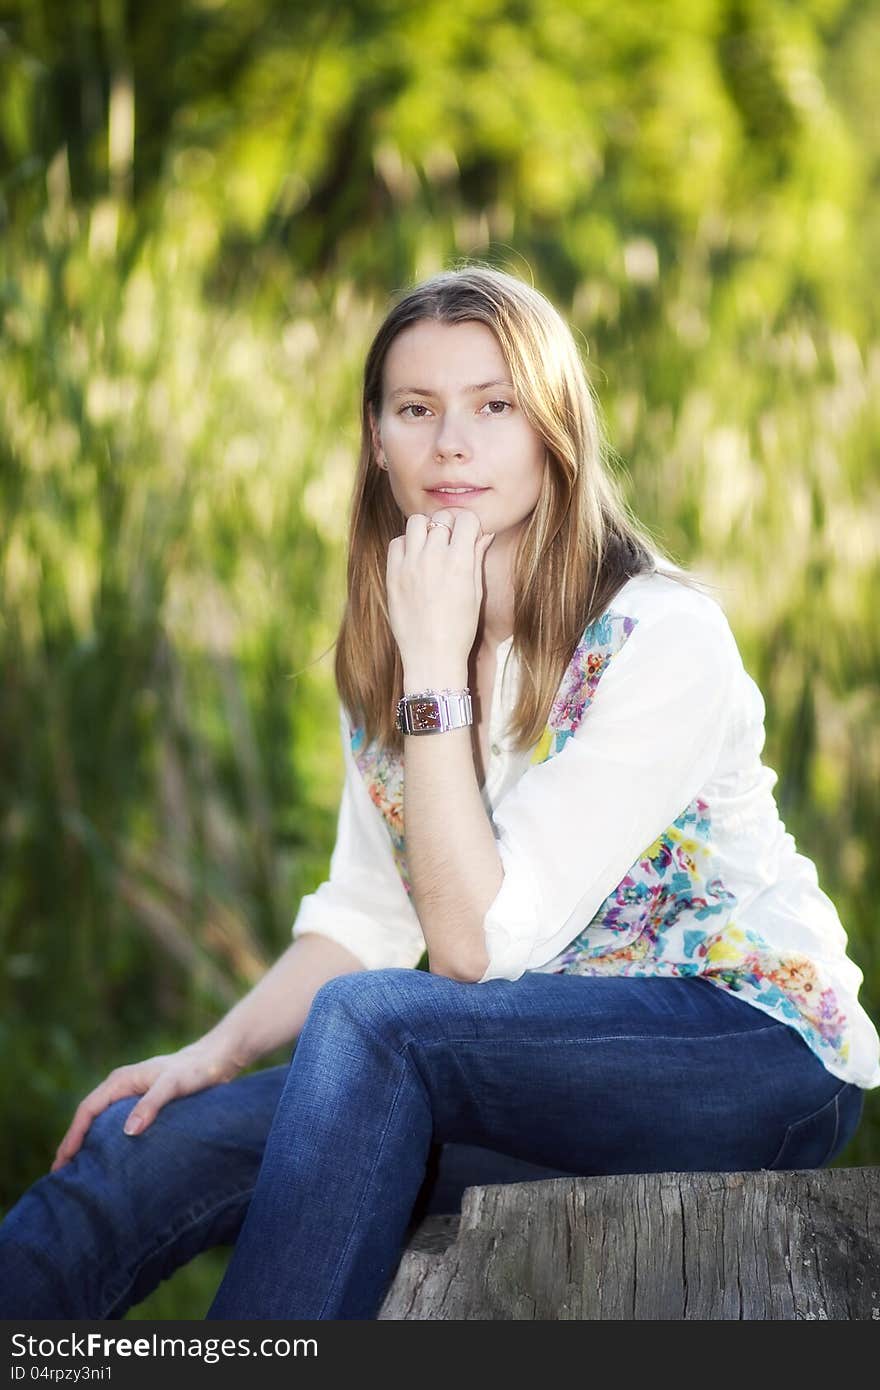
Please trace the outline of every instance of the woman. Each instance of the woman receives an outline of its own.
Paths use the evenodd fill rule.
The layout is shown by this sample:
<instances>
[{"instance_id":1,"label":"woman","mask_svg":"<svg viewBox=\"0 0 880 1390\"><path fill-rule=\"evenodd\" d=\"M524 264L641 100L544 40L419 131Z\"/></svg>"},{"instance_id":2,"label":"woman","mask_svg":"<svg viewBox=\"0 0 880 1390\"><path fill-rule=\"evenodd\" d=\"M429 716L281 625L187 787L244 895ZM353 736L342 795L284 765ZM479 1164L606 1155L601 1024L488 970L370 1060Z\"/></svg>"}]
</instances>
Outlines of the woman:
<instances>
[{"instance_id":1,"label":"woman","mask_svg":"<svg viewBox=\"0 0 880 1390\"><path fill-rule=\"evenodd\" d=\"M4 1316L118 1317L180 1264L211 1244L237 1242L209 1318L374 1318L413 1222L424 1210L455 1210L466 1184L568 1174L815 1167L830 1163L857 1130L865 1089L880 1085L880 1039L857 999L861 978L834 907L777 816L771 770L761 766L764 707L719 605L673 564L661 563L606 472L596 410L571 333L543 295L506 274L480 266L442 273L403 296L381 325L365 364L362 447L351 512L347 606L335 654L345 778L330 879L301 903L290 950L214 1030L181 1052L117 1069L80 1104L53 1164L0 1226L8 1282L0 1304ZM254 1059L296 1038L292 1064L232 1079Z\"/></svg>"}]
</instances>

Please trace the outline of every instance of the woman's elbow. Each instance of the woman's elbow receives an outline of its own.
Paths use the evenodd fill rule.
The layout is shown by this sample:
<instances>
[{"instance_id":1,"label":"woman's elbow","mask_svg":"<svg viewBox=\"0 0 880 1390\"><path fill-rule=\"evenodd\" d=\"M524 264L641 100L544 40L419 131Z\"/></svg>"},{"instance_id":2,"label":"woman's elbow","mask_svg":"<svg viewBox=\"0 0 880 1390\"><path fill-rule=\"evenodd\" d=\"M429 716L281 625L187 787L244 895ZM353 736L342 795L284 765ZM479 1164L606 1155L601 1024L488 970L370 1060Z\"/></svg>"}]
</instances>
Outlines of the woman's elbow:
<instances>
[{"instance_id":1,"label":"woman's elbow","mask_svg":"<svg viewBox=\"0 0 880 1390\"><path fill-rule=\"evenodd\" d=\"M428 967L430 972L463 983L477 983L481 981L489 965L489 958L487 953L483 950L476 959L448 961L429 955Z\"/></svg>"}]
</instances>

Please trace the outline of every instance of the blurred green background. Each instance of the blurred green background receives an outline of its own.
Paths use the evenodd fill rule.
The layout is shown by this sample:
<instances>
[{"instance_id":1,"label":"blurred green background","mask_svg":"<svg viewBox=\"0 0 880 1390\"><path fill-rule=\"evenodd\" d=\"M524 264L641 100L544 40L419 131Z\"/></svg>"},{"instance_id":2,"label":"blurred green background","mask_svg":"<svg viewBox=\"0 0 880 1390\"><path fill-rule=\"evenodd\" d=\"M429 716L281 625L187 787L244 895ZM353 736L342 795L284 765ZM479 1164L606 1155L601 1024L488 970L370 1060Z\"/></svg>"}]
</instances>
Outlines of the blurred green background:
<instances>
[{"instance_id":1,"label":"blurred green background","mask_svg":"<svg viewBox=\"0 0 880 1390\"><path fill-rule=\"evenodd\" d=\"M326 877L342 780L330 648L343 607L345 518L358 443L359 372L368 343L395 290L469 256L531 278L573 323L588 359L632 505L676 558L713 581L768 708L765 761L779 772L779 811L838 907L865 980L862 1002L879 1019L880 659L877 454L880 369L876 267L880 258L880 7L860 0L666 0L665 4L584 0L366 0L344 4L281 0L0 0L0 605L2 609L1 1206L46 1170L78 1100L115 1065L178 1047L206 1030L286 946L299 899ZM133 1316L201 1317L227 1258L215 1251L165 1283ZM843 1164L880 1163L880 1094L873 1092Z\"/></svg>"}]
</instances>

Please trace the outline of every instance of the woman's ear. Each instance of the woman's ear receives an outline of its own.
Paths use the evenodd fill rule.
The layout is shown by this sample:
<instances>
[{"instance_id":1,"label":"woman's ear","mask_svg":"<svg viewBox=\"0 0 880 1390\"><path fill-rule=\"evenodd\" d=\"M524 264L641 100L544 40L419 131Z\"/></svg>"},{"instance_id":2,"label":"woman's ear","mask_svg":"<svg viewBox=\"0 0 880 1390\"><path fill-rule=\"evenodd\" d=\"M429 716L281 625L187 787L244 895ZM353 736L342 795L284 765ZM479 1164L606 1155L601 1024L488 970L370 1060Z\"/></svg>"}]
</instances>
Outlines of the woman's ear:
<instances>
[{"instance_id":1,"label":"woman's ear","mask_svg":"<svg viewBox=\"0 0 880 1390\"><path fill-rule=\"evenodd\" d=\"M373 455L377 462L381 467L385 466L384 452L381 443L381 437L378 425L372 405L368 406L368 414Z\"/></svg>"}]
</instances>

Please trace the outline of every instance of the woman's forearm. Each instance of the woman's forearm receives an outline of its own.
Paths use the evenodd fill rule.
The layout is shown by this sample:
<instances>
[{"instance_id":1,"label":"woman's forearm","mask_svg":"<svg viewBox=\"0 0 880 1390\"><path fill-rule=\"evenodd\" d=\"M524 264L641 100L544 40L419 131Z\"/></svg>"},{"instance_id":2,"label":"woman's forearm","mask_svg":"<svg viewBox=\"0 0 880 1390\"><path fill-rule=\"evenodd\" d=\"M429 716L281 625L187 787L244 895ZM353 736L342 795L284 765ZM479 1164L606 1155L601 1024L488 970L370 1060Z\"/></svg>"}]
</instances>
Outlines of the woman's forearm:
<instances>
[{"instance_id":1,"label":"woman's forearm","mask_svg":"<svg viewBox=\"0 0 880 1390\"><path fill-rule=\"evenodd\" d=\"M306 933L293 941L277 961L258 982L206 1036L221 1046L241 1069L277 1047L293 1041L301 1032L315 994L322 984L334 977L364 969L362 962L353 954L334 940L315 933Z\"/></svg>"},{"instance_id":2,"label":"woman's forearm","mask_svg":"<svg viewBox=\"0 0 880 1390\"><path fill-rule=\"evenodd\" d=\"M504 873L492 825L479 792L469 727L448 730L439 738L405 738L404 743L404 813L407 857L413 898L428 951L431 972L466 982L480 981L489 963L483 921L503 882ZM404 656L404 694L430 689L463 689L468 679L466 662L448 659Z\"/></svg>"}]
</instances>

